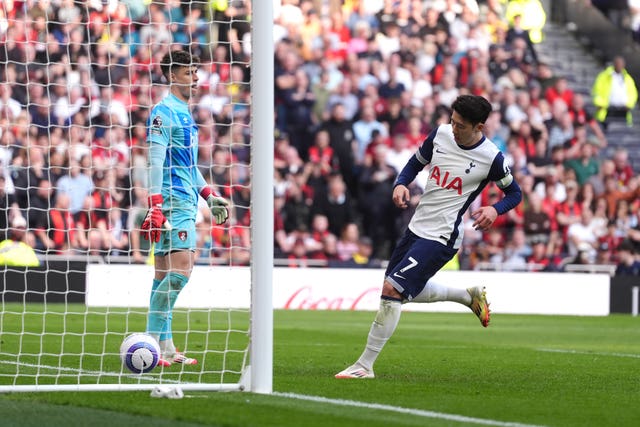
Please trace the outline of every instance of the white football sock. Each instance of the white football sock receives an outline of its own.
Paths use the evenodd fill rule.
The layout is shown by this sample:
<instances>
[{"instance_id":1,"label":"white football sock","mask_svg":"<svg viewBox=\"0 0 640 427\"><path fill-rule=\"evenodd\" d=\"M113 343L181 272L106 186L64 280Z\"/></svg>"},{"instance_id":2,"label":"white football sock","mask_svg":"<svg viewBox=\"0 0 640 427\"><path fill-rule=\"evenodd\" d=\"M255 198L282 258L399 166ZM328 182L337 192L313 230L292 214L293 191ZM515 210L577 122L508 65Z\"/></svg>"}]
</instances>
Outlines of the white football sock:
<instances>
[{"instance_id":1,"label":"white football sock","mask_svg":"<svg viewBox=\"0 0 640 427\"><path fill-rule=\"evenodd\" d=\"M401 302L395 300L381 299L380 305L379 309L370 329L366 346L364 351L356 363L368 370L372 370L373 365L383 347L394 332L398 324L401 313Z\"/></svg>"},{"instance_id":2,"label":"white football sock","mask_svg":"<svg viewBox=\"0 0 640 427\"><path fill-rule=\"evenodd\" d=\"M160 347L162 355L165 356L171 356L175 355L176 351L176 349L172 339L168 339L159 342Z\"/></svg>"},{"instance_id":3,"label":"white football sock","mask_svg":"<svg viewBox=\"0 0 640 427\"><path fill-rule=\"evenodd\" d=\"M160 338L160 334L150 334L152 333L148 334L151 335L159 345L161 345Z\"/></svg>"},{"instance_id":4,"label":"white football sock","mask_svg":"<svg viewBox=\"0 0 640 427\"><path fill-rule=\"evenodd\" d=\"M468 306L471 304L471 297L466 289L462 289L445 286L431 280L429 280L423 290L414 298L410 302L428 303L442 301L450 301L459 303Z\"/></svg>"}]
</instances>

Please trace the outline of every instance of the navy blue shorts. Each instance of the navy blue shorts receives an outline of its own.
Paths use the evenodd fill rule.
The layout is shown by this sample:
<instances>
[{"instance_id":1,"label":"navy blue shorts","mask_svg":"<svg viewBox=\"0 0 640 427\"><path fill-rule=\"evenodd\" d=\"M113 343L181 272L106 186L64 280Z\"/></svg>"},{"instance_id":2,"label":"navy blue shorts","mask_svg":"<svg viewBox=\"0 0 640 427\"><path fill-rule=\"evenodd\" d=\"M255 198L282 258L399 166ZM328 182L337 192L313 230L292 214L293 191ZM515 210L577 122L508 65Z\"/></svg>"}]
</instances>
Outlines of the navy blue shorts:
<instances>
[{"instance_id":1,"label":"navy blue shorts","mask_svg":"<svg viewBox=\"0 0 640 427\"><path fill-rule=\"evenodd\" d=\"M424 289L427 281L455 256L457 249L449 247L439 242L422 238L407 230L394 249L385 273L386 279L406 299L410 301Z\"/></svg>"}]
</instances>

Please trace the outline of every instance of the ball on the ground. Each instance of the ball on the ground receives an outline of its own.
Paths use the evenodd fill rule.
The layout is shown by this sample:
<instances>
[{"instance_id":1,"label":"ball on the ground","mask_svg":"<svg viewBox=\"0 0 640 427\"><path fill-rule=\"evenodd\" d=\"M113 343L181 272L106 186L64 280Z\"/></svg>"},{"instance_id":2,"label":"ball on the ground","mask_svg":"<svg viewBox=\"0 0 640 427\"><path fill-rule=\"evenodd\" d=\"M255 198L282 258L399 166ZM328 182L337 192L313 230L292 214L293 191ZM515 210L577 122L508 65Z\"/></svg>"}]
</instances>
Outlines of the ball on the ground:
<instances>
[{"instance_id":1,"label":"ball on the ground","mask_svg":"<svg viewBox=\"0 0 640 427\"><path fill-rule=\"evenodd\" d=\"M133 333L124 339L120 347L120 355L123 366L132 372L137 374L149 372L156 367L160 354L160 349L156 340L148 334L142 333Z\"/></svg>"}]
</instances>

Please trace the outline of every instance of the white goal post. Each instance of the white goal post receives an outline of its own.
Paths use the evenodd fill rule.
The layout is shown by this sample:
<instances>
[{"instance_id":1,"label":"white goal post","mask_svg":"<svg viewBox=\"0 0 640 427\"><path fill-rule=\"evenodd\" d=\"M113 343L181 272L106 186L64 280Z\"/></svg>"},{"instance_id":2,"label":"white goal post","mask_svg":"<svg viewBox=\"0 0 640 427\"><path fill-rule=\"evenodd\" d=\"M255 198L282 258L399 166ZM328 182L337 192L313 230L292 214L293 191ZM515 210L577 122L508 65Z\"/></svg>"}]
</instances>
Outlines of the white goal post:
<instances>
[{"instance_id":1,"label":"white goal post","mask_svg":"<svg viewBox=\"0 0 640 427\"><path fill-rule=\"evenodd\" d=\"M269 1L254 1L253 6L253 15L252 52L253 58L252 71L253 143L252 147L253 159L260 159L251 163L253 176L260 179L252 179L252 213L251 222L253 230L252 254L251 345L250 352L252 364L250 387L251 391L261 393L272 393L273 341L273 305L272 300L274 241L273 162L274 144L273 140L274 130L274 93L273 78L274 74L273 17L273 3Z\"/></svg>"},{"instance_id":2,"label":"white goal post","mask_svg":"<svg viewBox=\"0 0 640 427\"><path fill-rule=\"evenodd\" d=\"M273 239L274 205L273 198L274 102L273 85L274 63L273 26L273 2L245 0L241 2L201 0L187 3L185 7L209 8L210 15L204 15L208 53L213 59L216 42L216 27L241 22L250 28L246 38L235 42L251 43L243 48L250 59L250 117L247 121L248 128L250 196L245 210L250 212L248 225L236 225L249 229L250 245L240 248L249 254L245 264L215 260L197 267L199 274L192 277L186 289L196 280L207 281L213 301L202 301L201 306L186 308L177 303L173 323L177 348L184 346L200 360L194 367L177 365L164 369L156 368L147 374L131 374L119 361L119 344L131 332L143 332L148 307L97 307L84 302L85 283L90 277L92 264L113 264L116 268L143 270L147 282L130 284L151 289L152 267L129 255L115 257L110 254L37 252L39 265L0 264L0 392L117 391L152 390L160 385L179 388L184 391L248 391L258 393L272 393L273 378L273 304L272 289L274 256ZM11 140L16 146L0 144L0 174L9 177L14 164L6 151L14 148L13 159L20 156L28 162L36 159L30 149L31 111L54 107L40 104L34 98L30 100L16 117L7 117L7 106L0 101L0 130L21 129L28 139L22 142L18 134ZM222 307L215 300L216 274L224 278L226 269L245 271L250 295L250 308ZM0 50L5 49L0 75L22 68L29 70L29 63L13 60L8 48L17 44L10 39L23 18L14 14L3 3L0 13ZM218 5L231 7L242 2L251 13L244 18L232 17L224 21L216 21L213 9ZM53 36L46 24L62 15L45 15L42 30L43 40L36 41L36 49L47 49ZM58 207L51 197L50 205L38 208L17 206L16 212L34 211L46 215ZM56 132L61 125L48 127L48 145L41 151L53 151L52 139L61 137ZM26 72L27 81L15 82L29 98L34 75ZM50 82L40 98L53 101L56 82ZM16 180L15 189L31 193L41 190L33 181L22 189ZM97 17L91 15L91 19L80 24L87 36ZM131 137L136 130L133 125L117 125ZM73 108L73 92L70 87L66 96L69 110ZM25 230L32 235L36 232L27 214ZM94 99L82 108L105 108ZM203 42L191 37L191 30L184 30L190 36L185 46ZM7 220L10 224L15 217L12 208L7 208ZM107 7L128 2L97 2ZM90 2L73 2L78 7L87 9ZM149 11L139 19L153 21ZM55 228L49 217L50 227L44 230L45 235ZM96 64L72 64L74 69ZM85 129L105 124L89 122ZM86 164L86 172L91 175L93 164ZM7 234L18 226L8 224ZM44 70L50 70L52 63L45 63ZM89 44L98 44L100 40L91 40ZM106 64L107 68L123 64ZM80 79L75 85L87 84ZM228 149L231 158L232 139ZM45 143L41 137L36 145ZM104 32L107 39L113 34Z\"/></svg>"}]
</instances>

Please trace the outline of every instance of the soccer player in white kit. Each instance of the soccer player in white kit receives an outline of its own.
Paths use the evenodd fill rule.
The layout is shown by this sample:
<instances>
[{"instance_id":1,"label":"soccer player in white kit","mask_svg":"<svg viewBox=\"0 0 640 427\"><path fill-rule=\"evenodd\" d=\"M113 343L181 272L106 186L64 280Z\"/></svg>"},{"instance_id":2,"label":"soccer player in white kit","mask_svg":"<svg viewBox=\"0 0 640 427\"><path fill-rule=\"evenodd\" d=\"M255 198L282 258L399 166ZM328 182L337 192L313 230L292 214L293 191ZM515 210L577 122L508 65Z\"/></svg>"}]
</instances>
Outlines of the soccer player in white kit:
<instances>
[{"instance_id":1,"label":"soccer player in white kit","mask_svg":"<svg viewBox=\"0 0 640 427\"><path fill-rule=\"evenodd\" d=\"M397 177L392 198L397 207L406 208L409 197L408 186L426 165L430 166L427 184L405 233L395 247L386 270L379 309L370 330L364 351L355 363L337 374L335 378L374 378L373 366L380 352L397 327L403 303L412 302L429 303L439 301L453 301L469 307L479 318L482 326L487 327L491 317L484 287L472 287L465 290L444 286L431 279L457 252L463 240L463 215L485 186L493 180L506 196L492 206L483 206L471 213L474 229L488 230L498 216L517 206L522 201L522 193L498 147L483 135L484 124L492 109L491 104L481 96L461 95L453 103L450 124L439 126L428 136Z\"/></svg>"}]
</instances>

